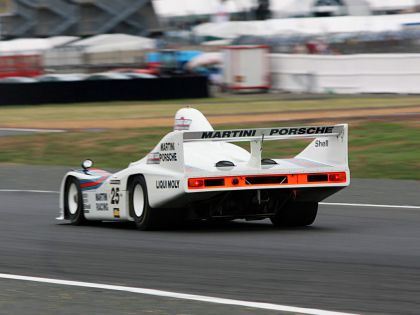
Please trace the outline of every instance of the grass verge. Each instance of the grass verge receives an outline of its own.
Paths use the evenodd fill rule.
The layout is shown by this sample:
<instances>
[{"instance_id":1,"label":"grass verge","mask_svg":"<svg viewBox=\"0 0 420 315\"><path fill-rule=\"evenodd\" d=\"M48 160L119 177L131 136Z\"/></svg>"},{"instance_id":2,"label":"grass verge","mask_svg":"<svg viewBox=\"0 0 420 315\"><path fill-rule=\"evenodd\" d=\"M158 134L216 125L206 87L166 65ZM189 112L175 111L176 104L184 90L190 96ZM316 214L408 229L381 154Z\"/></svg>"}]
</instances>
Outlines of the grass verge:
<instances>
[{"instance_id":1,"label":"grass verge","mask_svg":"<svg viewBox=\"0 0 420 315\"><path fill-rule=\"evenodd\" d=\"M57 105L23 106L6 106L0 107L0 127L30 127L35 123L43 128L49 128L49 123L54 123L54 129L59 122L71 122L75 125L79 122L91 122L97 120L115 121L120 120L172 117L177 110L183 106L190 105L200 110L206 115L233 115L247 113L257 114L266 113L280 113L288 111L306 112L312 110L346 109L379 108L390 108L398 106L420 105L420 96L408 96L400 97L396 96L376 97L338 97L315 99L289 99L285 96L274 95L260 96L245 95L226 98L146 102L118 102Z\"/></svg>"},{"instance_id":2,"label":"grass verge","mask_svg":"<svg viewBox=\"0 0 420 315\"><path fill-rule=\"evenodd\" d=\"M131 162L139 159L152 150L157 143L171 128L143 128L139 129L110 130L99 132L82 132L74 131L65 133L47 134L38 134L0 138L0 162L6 163L56 165L65 165L77 167L84 158L93 158L97 167L123 169ZM362 178L384 178L420 180L420 126L416 123L409 124L401 123L364 122L351 124L350 128L350 166L353 177ZM300 141L271 141L264 144L264 157L290 157L299 152L307 144ZM217 129L250 127L238 125L222 126ZM252 127L265 127L267 124L259 124Z\"/></svg>"}]
</instances>

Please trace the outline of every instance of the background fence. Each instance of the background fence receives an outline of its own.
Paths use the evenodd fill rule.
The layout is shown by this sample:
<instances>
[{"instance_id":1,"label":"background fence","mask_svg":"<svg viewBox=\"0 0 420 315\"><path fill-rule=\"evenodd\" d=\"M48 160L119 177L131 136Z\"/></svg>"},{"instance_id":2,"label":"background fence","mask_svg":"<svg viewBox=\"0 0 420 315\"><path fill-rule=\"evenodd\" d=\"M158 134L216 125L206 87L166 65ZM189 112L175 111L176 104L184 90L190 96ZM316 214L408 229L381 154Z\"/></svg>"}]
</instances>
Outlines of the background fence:
<instances>
[{"instance_id":1,"label":"background fence","mask_svg":"<svg viewBox=\"0 0 420 315\"><path fill-rule=\"evenodd\" d=\"M68 82L45 82L23 83L0 83L0 105L62 103L85 102L118 101L145 100L172 99L197 98L209 97L207 78L202 76L186 76L184 77L173 77L167 78L145 79L113 80L87 80Z\"/></svg>"},{"instance_id":2,"label":"background fence","mask_svg":"<svg viewBox=\"0 0 420 315\"><path fill-rule=\"evenodd\" d=\"M271 54L271 61L273 89L295 92L338 93L354 94L359 93L394 93L411 94L420 93L420 54L365 54L340 56L336 55L305 55L283 54Z\"/></svg>"}]
</instances>

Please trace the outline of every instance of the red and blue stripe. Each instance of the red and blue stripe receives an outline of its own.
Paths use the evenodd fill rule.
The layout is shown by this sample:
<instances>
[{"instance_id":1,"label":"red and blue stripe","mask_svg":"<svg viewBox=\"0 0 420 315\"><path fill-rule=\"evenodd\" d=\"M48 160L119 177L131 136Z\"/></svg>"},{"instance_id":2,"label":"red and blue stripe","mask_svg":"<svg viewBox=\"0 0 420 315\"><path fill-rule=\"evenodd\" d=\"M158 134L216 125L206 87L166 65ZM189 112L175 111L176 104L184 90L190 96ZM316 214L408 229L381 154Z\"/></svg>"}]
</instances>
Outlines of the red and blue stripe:
<instances>
[{"instance_id":1,"label":"red and blue stripe","mask_svg":"<svg viewBox=\"0 0 420 315\"><path fill-rule=\"evenodd\" d=\"M89 179L80 179L80 183L81 189L82 191L98 189L103 183L103 182L111 176L111 173L109 173L103 170L97 169L91 169L87 171L88 172L82 170L81 172L96 177Z\"/></svg>"}]
</instances>

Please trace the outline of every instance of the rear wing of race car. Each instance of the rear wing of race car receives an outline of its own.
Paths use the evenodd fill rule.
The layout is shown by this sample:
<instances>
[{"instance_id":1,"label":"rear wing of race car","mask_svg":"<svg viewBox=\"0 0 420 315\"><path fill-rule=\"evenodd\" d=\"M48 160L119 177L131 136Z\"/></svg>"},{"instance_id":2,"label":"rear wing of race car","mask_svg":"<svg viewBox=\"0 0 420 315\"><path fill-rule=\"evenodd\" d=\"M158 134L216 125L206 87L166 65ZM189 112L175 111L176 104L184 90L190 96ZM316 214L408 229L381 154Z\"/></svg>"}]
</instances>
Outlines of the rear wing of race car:
<instances>
[{"instance_id":1,"label":"rear wing of race car","mask_svg":"<svg viewBox=\"0 0 420 315\"><path fill-rule=\"evenodd\" d=\"M262 168L261 160L264 141L296 139L314 139L303 151L294 158L302 159L344 169L348 169L348 124L338 124L340 125L317 126L285 127L262 128L252 129L219 130L207 131L175 131L170 133L165 136L147 157L147 164L158 164L169 171L184 172L184 143L205 142L238 142L247 141L251 143L250 158L247 165L254 168Z\"/></svg>"},{"instance_id":2,"label":"rear wing of race car","mask_svg":"<svg viewBox=\"0 0 420 315\"><path fill-rule=\"evenodd\" d=\"M295 158L300 158L334 166L348 167L348 124L338 124L340 125L318 126L288 127L258 128L254 129L221 130L197 132L183 132L183 142L190 142L216 141L231 142L249 141L251 144L251 155L249 165L255 167L261 167L261 158L263 141L312 138L315 139Z\"/></svg>"}]
</instances>

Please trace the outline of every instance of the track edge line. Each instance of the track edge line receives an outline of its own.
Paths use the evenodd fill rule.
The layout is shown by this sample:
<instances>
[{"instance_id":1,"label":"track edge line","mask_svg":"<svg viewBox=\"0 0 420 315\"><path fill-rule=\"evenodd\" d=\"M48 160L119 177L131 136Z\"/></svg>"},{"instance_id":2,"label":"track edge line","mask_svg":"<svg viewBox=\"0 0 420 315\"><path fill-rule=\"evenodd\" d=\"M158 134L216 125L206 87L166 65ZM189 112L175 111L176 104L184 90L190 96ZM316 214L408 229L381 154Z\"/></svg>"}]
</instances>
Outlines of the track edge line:
<instances>
[{"instance_id":1,"label":"track edge line","mask_svg":"<svg viewBox=\"0 0 420 315\"><path fill-rule=\"evenodd\" d=\"M72 286L110 290L117 291L121 291L140 294L156 296L195 301L205 302L217 304L240 306L261 309L298 313L310 315L358 315L354 313L347 313L309 308L305 308L267 303L246 301L222 298L199 295L181 293L151 289L131 287L78 281L64 280L49 278L26 276L0 273L0 278L4 279L26 281L53 284L59 284L68 286Z\"/></svg>"}]
</instances>

